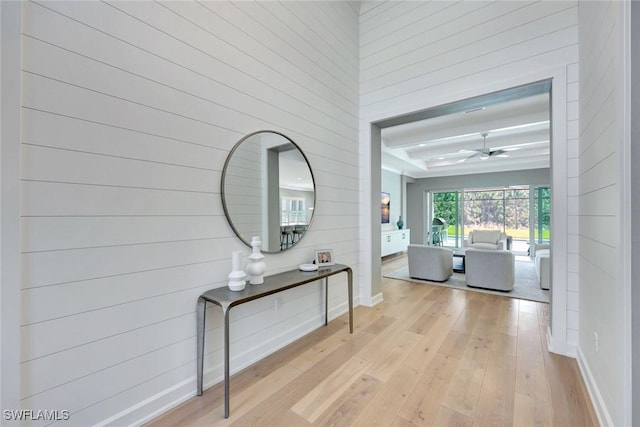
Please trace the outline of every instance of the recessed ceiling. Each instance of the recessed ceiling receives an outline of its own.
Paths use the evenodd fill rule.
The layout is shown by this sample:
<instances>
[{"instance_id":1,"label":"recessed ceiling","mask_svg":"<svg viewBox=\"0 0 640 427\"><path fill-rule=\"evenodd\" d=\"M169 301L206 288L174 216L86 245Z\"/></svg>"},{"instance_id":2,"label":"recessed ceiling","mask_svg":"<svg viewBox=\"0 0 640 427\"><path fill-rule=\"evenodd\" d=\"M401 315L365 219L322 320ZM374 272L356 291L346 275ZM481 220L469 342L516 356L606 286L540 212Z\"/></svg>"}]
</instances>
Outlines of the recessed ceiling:
<instances>
[{"instance_id":1,"label":"recessed ceiling","mask_svg":"<svg viewBox=\"0 0 640 427\"><path fill-rule=\"evenodd\" d=\"M456 104L457 111L382 129L382 168L416 178L420 178L541 168L548 168L550 164L550 101L548 92L531 95L525 92L525 96L496 103L488 102L484 105L473 102L468 102L469 109L460 109L460 104Z\"/></svg>"},{"instance_id":2,"label":"recessed ceiling","mask_svg":"<svg viewBox=\"0 0 640 427\"><path fill-rule=\"evenodd\" d=\"M279 153L279 186L286 189L302 191L314 191L314 186L313 179L308 165L301 153L297 150L290 150Z\"/></svg>"}]
</instances>

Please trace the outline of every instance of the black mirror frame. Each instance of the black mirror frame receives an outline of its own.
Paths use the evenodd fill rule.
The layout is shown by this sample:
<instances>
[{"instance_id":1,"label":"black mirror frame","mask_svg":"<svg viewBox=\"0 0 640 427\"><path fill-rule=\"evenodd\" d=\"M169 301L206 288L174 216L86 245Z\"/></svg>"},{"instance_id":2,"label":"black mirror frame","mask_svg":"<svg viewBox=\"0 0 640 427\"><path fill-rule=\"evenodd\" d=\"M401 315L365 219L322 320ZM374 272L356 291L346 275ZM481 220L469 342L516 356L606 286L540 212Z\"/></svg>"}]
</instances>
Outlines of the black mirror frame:
<instances>
[{"instance_id":1,"label":"black mirror frame","mask_svg":"<svg viewBox=\"0 0 640 427\"><path fill-rule=\"evenodd\" d=\"M246 135L239 140L230 151L227 157L222 171L220 188L223 210L228 223L237 237L247 246L251 248L250 241L245 240L235 226L232 220L228 208L224 190L225 186L227 170L233 155L242 144L249 138L258 134L267 133L275 134L281 136L294 146L299 152L305 161L309 170L313 186L313 211L306 230L295 243L283 249L282 248L276 251L266 250L262 250L263 253L275 254L283 252L295 246L308 231L313 221L315 214L317 199L316 194L317 192L315 179L311 165L308 159L299 145L294 142L291 138L280 132L271 130L259 130Z\"/></svg>"}]
</instances>

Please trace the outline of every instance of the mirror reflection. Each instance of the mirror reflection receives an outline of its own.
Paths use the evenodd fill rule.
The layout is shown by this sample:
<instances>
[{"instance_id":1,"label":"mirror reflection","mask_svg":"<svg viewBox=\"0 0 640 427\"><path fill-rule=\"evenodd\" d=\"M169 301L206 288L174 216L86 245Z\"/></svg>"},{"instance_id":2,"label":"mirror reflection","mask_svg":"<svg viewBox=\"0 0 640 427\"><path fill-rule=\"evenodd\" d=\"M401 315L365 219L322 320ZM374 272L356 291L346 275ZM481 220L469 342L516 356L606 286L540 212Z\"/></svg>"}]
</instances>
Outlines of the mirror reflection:
<instances>
[{"instance_id":1,"label":"mirror reflection","mask_svg":"<svg viewBox=\"0 0 640 427\"><path fill-rule=\"evenodd\" d=\"M221 193L225 214L236 235L249 247L253 236L260 236L262 240L262 251L273 253L288 249L298 243L306 232L313 216L315 201L315 189L313 176L308 161L300 149L291 139L280 133L272 131L260 131L247 136L238 142L229 155L223 169Z\"/></svg>"}]
</instances>

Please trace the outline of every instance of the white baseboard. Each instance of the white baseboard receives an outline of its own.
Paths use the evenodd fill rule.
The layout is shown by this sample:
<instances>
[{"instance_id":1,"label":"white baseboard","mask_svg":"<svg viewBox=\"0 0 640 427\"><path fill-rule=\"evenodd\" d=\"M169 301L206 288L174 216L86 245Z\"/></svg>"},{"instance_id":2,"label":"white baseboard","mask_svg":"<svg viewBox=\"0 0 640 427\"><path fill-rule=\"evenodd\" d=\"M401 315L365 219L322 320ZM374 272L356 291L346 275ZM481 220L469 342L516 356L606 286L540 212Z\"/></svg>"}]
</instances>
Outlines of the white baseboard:
<instances>
[{"instance_id":1,"label":"white baseboard","mask_svg":"<svg viewBox=\"0 0 640 427\"><path fill-rule=\"evenodd\" d=\"M195 375L178 384L128 408L94 425L95 427L118 426L140 426L150 421L195 396L196 381Z\"/></svg>"},{"instance_id":2,"label":"white baseboard","mask_svg":"<svg viewBox=\"0 0 640 427\"><path fill-rule=\"evenodd\" d=\"M384 294L380 293L370 298L363 298L361 297L360 301L361 305L369 307L372 307L382 302L383 300L383 295Z\"/></svg>"},{"instance_id":3,"label":"white baseboard","mask_svg":"<svg viewBox=\"0 0 640 427\"><path fill-rule=\"evenodd\" d=\"M580 348L578 346L577 355L577 361L583 378L593 405L599 424L604 427L610 426L613 427L614 425L595 380Z\"/></svg>"},{"instance_id":4,"label":"white baseboard","mask_svg":"<svg viewBox=\"0 0 640 427\"><path fill-rule=\"evenodd\" d=\"M194 375L174 386L159 393L120 412L97 424L99 426L138 426L148 422L178 406L196 395L195 354L194 356ZM324 314L313 318L277 336L272 337L249 350L241 354L232 355L230 366L231 375L238 372L324 325ZM203 386L204 390L223 381L223 360L218 362L204 371ZM349 311L346 302L330 309L328 316L330 321Z\"/></svg>"}]
</instances>

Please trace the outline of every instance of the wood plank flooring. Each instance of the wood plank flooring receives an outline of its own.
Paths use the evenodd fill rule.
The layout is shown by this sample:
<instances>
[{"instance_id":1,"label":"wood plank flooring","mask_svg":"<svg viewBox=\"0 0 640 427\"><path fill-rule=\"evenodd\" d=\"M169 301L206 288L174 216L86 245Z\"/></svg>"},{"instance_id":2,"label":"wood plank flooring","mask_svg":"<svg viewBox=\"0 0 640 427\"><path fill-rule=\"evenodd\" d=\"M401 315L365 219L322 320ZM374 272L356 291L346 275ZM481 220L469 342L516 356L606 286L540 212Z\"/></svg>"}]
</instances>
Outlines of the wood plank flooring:
<instances>
[{"instance_id":1,"label":"wood plank flooring","mask_svg":"<svg viewBox=\"0 0 640 427\"><path fill-rule=\"evenodd\" d=\"M384 302L373 308L357 307L354 312L355 330L349 335L346 314L232 377L231 382L231 417L224 420L222 384L216 385L148 424L153 427L176 426L394 426L596 426L597 422L575 360L547 352L545 336L549 311L546 304L385 278L383 284ZM406 255L383 261L383 272L392 271L406 265Z\"/></svg>"}]
</instances>

